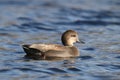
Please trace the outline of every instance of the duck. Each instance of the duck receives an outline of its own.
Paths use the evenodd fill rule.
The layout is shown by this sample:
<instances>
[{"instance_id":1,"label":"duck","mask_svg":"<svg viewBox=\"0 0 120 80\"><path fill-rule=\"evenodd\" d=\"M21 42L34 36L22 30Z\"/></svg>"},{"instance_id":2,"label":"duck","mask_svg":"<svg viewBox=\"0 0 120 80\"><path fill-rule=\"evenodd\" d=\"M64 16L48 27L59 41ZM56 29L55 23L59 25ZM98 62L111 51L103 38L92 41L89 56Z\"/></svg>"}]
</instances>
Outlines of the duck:
<instances>
[{"instance_id":1,"label":"duck","mask_svg":"<svg viewBox=\"0 0 120 80\"><path fill-rule=\"evenodd\" d=\"M41 43L37 44L26 44L22 45L22 47L25 53L26 53L25 57L35 59L40 59L55 58L68 58L79 57L80 55L80 53L78 49L76 49L78 48L74 46L74 43L84 43L83 41L79 40L78 33L76 31L72 30L69 30L65 31L62 35L61 40L63 45L57 44L45 44Z\"/></svg>"}]
</instances>

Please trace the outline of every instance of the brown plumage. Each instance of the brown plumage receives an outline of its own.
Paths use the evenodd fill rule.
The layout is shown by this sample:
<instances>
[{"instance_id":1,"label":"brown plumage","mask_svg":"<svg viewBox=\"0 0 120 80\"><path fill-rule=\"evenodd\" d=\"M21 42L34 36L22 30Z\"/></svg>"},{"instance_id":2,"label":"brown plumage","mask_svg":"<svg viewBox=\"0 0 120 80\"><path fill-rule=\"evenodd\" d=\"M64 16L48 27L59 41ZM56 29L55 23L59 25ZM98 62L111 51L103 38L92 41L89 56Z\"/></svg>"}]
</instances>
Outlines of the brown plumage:
<instances>
[{"instance_id":1,"label":"brown plumage","mask_svg":"<svg viewBox=\"0 0 120 80\"><path fill-rule=\"evenodd\" d=\"M77 32L76 32L72 30L66 30L68 31L64 32L61 38L63 45L55 44L35 44L27 45L23 45L23 48L26 53L26 57L32 58L35 59L40 59L53 58L51 57L56 58L63 58L74 57L78 57L80 54L78 50L73 44L73 43L78 42L79 42L78 36Z\"/></svg>"}]
</instances>

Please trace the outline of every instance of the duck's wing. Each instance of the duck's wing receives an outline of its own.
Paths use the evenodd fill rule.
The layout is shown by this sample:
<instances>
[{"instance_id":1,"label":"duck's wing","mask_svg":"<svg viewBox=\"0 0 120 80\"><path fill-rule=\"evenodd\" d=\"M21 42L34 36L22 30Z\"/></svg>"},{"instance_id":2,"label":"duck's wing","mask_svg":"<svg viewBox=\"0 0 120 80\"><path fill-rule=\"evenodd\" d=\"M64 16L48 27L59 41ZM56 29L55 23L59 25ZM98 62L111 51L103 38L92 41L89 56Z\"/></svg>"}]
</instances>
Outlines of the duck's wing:
<instances>
[{"instance_id":1,"label":"duck's wing","mask_svg":"<svg viewBox=\"0 0 120 80\"><path fill-rule=\"evenodd\" d=\"M32 44L30 45L23 45L23 48L26 49L33 49L37 51L44 52L51 50L56 51L64 51L67 47L61 45L55 44Z\"/></svg>"}]
</instances>

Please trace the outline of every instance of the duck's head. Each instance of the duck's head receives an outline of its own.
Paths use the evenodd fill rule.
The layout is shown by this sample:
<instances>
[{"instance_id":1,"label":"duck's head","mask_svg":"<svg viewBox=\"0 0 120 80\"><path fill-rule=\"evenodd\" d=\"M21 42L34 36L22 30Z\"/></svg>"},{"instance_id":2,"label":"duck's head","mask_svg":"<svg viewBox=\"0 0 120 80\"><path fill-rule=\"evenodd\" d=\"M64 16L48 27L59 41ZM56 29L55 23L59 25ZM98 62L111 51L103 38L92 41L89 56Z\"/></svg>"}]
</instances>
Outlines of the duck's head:
<instances>
[{"instance_id":1,"label":"duck's head","mask_svg":"<svg viewBox=\"0 0 120 80\"><path fill-rule=\"evenodd\" d=\"M73 30L68 30L64 32L61 38L62 42L64 46L73 46L74 43L79 42L83 43L83 42L79 40L78 35L78 33Z\"/></svg>"}]
</instances>

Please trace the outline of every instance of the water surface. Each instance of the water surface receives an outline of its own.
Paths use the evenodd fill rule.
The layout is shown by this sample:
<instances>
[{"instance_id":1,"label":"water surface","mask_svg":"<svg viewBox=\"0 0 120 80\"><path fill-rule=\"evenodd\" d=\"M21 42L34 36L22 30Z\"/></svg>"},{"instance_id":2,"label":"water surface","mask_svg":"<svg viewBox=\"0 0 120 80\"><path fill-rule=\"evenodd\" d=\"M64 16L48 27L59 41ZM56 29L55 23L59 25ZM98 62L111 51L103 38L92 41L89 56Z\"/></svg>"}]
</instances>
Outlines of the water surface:
<instances>
[{"instance_id":1,"label":"water surface","mask_svg":"<svg viewBox=\"0 0 120 80\"><path fill-rule=\"evenodd\" d=\"M0 0L0 46L0 78L3 80L59 80L67 80L65 79L72 80L120 80L120 0ZM22 49L21 45L26 43L54 43L61 44L60 37L63 32L68 29L72 29L78 32L80 39L84 40L85 44L74 44L79 48L81 55L79 58L64 60L55 61L39 60L25 59L24 57L25 53Z\"/></svg>"}]
</instances>

